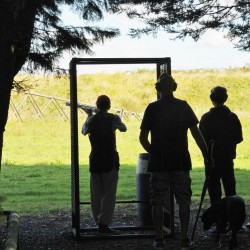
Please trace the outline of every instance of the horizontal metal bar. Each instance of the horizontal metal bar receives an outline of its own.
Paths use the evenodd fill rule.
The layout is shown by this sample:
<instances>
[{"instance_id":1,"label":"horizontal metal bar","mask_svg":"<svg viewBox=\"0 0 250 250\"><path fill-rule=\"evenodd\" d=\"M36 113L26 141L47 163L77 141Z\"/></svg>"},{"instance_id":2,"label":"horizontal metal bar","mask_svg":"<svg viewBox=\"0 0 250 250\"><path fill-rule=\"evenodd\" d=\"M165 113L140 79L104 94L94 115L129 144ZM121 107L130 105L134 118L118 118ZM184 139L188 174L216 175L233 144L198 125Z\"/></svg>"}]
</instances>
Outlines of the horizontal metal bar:
<instances>
[{"instance_id":1,"label":"horizontal metal bar","mask_svg":"<svg viewBox=\"0 0 250 250\"><path fill-rule=\"evenodd\" d=\"M155 233L150 234L140 233L124 233L120 234L108 235L88 234L80 234L80 239L110 239L127 238L151 238L155 237Z\"/></svg>"},{"instance_id":2,"label":"horizontal metal bar","mask_svg":"<svg viewBox=\"0 0 250 250\"><path fill-rule=\"evenodd\" d=\"M131 200L125 201L127 200L123 201L116 201L116 204L133 203L149 203L149 201L143 201ZM87 205L91 204L91 202L80 202L81 205Z\"/></svg>"},{"instance_id":3,"label":"horizontal metal bar","mask_svg":"<svg viewBox=\"0 0 250 250\"><path fill-rule=\"evenodd\" d=\"M169 57L165 57L163 58L72 58L71 62L69 63L72 65L83 64L87 65L96 64L148 64L163 63L170 62L171 58Z\"/></svg>"},{"instance_id":4,"label":"horizontal metal bar","mask_svg":"<svg viewBox=\"0 0 250 250\"><path fill-rule=\"evenodd\" d=\"M152 230L154 229L153 225L137 225L131 226L132 225L128 226L115 226L111 227L112 229L119 230L129 231L130 230L148 230L152 229ZM89 227L85 228L83 228L82 227L81 232L89 232L96 231L97 229L97 227Z\"/></svg>"},{"instance_id":5,"label":"horizontal metal bar","mask_svg":"<svg viewBox=\"0 0 250 250\"><path fill-rule=\"evenodd\" d=\"M81 228L80 231L80 238L85 239L83 238L92 239L106 239L125 238L148 238L155 237L155 235L154 226L144 226L140 225L142 226L116 226L111 228L117 230L123 230L116 234L98 234L97 231L97 227L85 228ZM175 237L174 236L174 234L170 233L164 233L164 237L169 238ZM135 231L132 233L130 232L125 232L127 231ZM154 231L151 234L150 230ZM144 232L147 230L149 232ZM122 231L126 231L124 232L122 232Z\"/></svg>"}]
</instances>

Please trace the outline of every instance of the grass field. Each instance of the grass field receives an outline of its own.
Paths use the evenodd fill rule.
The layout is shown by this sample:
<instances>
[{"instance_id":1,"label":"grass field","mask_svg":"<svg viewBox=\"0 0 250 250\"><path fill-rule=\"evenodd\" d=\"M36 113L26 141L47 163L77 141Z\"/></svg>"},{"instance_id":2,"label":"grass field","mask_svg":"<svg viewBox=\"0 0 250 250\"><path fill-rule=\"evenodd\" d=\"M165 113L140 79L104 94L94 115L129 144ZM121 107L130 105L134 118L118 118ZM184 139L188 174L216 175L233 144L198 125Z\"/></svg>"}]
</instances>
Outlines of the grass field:
<instances>
[{"instance_id":1,"label":"grass field","mask_svg":"<svg viewBox=\"0 0 250 250\"><path fill-rule=\"evenodd\" d=\"M50 121L28 119L23 122L10 119L6 128L4 141L3 162L0 181L1 194L7 198L2 205L5 210L14 210L20 213L37 213L62 209L71 209L71 178L70 155L70 125L69 121L54 120L52 116ZM237 183L237 191L250 203L249 185L250 179L250 154L249 150L250 142L250 110L248 98L250 91L250 69L230 69L226 71L187 71L173 72L179 85L175 96L187 100L193 108L198 118L211 107L208 94L211 88L216 85L222 85L228 87L229 97L227 105L239 115L243 128L244 142L238 146L237 157L235 163ZM112 107L120 108L142 113L148 103L155 99L155 92L153 88L154 72L144 70L128 74L117 73L113 74L83 75L79 77L79 86L78 91L79 101L95 104L96 96L104 93L110 96L112 100ZM117 143L121 161L120 178L118 192L118 199L135 199L136 190L136 167L139 153L144 152L138 140L140 122L134 118L124 120L129 130L125 133L117 133ZM88 138L80 135L80 129L85 117L80 117L79 122L79 150L80 172L80 186L81 200L89 201L89 184L88 157L90 150ZM193 201L198 202L204 179L203 162L200 152L193 139L189 135L189 142L193 165L192 177ZM57 79L48 78L39 82L34 82L33 91L65 98L69 98L69 86L67 78Z\"/></svg>"},{"instance_id":2,"label":"grass field","mask_svg":"<svg viewBox=\"0 0 250 250\"><path fill-rule=\"evenodd\" d=\"M6 210L13 210L21 214L31 213L40 213L57 211L62 209L67 210L71 208L71 193L70 166L61 164L57 166L53 165L49 166L45 165L38 165L28 166L18 165L4 166L0 182L1 192L7 199L3 204L3 208ZM136 200L136 176L134 166L128 165L122 165L119 173L120 177L117 198L119 200ZM236 169L237 185L238 193L242 195L246 200L248 204L250 200L249 187L250 171L243 169ZM203 168L195 168L191 173L192 178L193 202L196 203L199 201L202 187L204 180L204 173ZM80 170L80 193L81 201L89 201L89 174L87 165L81 165Z\"/></svg>"}]
</instances>

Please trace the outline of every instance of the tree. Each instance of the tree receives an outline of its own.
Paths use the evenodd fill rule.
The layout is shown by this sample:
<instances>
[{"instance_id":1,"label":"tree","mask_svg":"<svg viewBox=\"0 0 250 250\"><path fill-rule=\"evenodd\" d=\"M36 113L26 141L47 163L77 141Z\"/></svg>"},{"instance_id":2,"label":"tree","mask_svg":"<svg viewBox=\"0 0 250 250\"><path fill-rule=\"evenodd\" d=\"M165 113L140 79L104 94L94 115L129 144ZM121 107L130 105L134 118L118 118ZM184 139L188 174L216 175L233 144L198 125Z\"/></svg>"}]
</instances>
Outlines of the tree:
<instances>
[{"instance_id":1,"label":"tree","mask_svg":"<svg viewBox=\"0 0 250 250\"><path fill-rule=\"evenodd\" d=\"M138 37L143 34L156 34L160 30L173 34L175 38L183 39L189 36L193 38L196 42L207 30L211 29L224 32L229 40L234 43L235 47L240 50L250 52L250 0L109 0L111 10L116 13L123 12L127 13L128 17L141 19L140 20L147 25L140 29L131 29L131 36Z\"/></svg>"},{"instance_id":2,"label":"tree","mask_svg":"<svg viewBox=\"0 0 250 250\"><path fill-rule=\"evenodd\" d=\"M234 42L236 47L241 50L250 51L250 0L131 0L0 0L0 7L0 118L0 167L2 157L3 135L8 116L8 112L11 92L15 75L25 66L29 72L42 69L46 71L59 72L62 70L57 67L57 62L66 50L75 53L79 51L92 54L91 48L95 43L104 42L105 39L113 38L119 34L119 30L110 28L104 29L94 26L85 25L80 27L64 25L60 18L62 13L60 7L63 5L68 5L77 13L81 16L84 22L90 21L95 22L103 18L103 12L109 8L110 12L116 13L123 12L127 13L128 17L141 19L145 23L145 27L141 29L131 29L131 37L137 37L143 34L156 34L161 29L182 39L190 35L195 41L209 29L222 30L227 33L228 39Z\"/></svg>"},{"instance_id":3,"label":"tree","mask_svg":"<svg viewBox=\"0 0 250 250\"><path fill-rule=\"evenodd\" d=\"M96 43L102 42L106 39L112 38L119 35L119 30L110 28L104 29L87 25L79 27L71 26L65 26L60 18L62 13L60 8L63 4L71 7L73 11L79 14L82 18L84 22L91 21L95 22L103 18L103 12L107 7L107 0L1 0L0 3L0 94L0 165L1 167L3 140L4 131L7 121L11 92L15 75L24 67L30 72L42 69L46 71L58 72L62 69L57 68L57 62L65 51L78 52L90 54L92 53L91 47Z\"/></svg>"}]
</instances>

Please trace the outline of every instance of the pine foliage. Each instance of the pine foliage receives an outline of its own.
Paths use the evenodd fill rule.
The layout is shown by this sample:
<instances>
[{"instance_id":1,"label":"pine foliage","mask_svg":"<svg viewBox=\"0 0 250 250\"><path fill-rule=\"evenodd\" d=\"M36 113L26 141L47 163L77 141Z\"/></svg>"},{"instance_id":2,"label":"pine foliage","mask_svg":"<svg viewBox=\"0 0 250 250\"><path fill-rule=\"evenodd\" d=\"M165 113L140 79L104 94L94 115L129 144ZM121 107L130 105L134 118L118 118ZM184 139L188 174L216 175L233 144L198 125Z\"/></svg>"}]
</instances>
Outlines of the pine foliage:
<instances>
[{"instance_id":1,"label":"pine foliage","mask_svg":"<svg viewBox=\"0 0 250 250\"><path fill-rule=\"evenodd\" d=\"M137 18L141 20L146 24L145 27L137 29L132 28L130 33L132 37L138 37L144 34L152 34L156 35L159 30L165 31L174 35L174 38L183 39L186 37L191 37L196 41L208 30L212 30L223 31L226 35L227 39L234 43L235 47L243 51L250 51L250 0L230 0L226 1L222 0L147 0L109 0L110 5L113 12L126 12L129 18Z\"/></svg>"}]
</instances>

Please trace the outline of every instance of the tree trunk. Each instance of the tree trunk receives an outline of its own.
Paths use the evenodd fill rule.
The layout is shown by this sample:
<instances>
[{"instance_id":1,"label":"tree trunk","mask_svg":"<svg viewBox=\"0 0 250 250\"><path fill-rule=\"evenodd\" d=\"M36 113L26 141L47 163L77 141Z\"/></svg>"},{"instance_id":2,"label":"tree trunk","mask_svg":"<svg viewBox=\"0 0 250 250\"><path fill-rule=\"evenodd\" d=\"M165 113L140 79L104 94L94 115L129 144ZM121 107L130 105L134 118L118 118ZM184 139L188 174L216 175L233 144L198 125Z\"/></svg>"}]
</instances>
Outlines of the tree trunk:
<instances>
[{"instance_id":1,"label":"tree trunk","mask_svg":"<svg viewBox=\"0 0 250 250\"><path fill-rule=\"evenodd\" d=\"M8 114L10 99L10 95L12 87L13 80L14 60L12 48L12 32L14 20L11 12L6 1L1 1L0 6L0 33L1 37L0 42L0 166L1 168L2 155L3 139L3 135L5 130L5 126L7 122Z\"/></svg>"},{"instance_id":2,"label":"tree trunk","mask_svg":"<svg viewBox=\"0 0 250 250\"><path fill-rule=\"evenodd\" d=\"M0 1L0 169L1 167L2 159L3 137L8 117L9 106L14 77L19 71L25 62L27 58L30 49L36 15L39 1L33 0L24 0L21 5L17 5L22 1L17 2L4 0Z\"/></svg>"},{"instance_id":3,"label":"tree trunk","mask_svg":"<svg viewBox=\"0 0 250 250\"><path fill-rule=\"evenodd\" d=\"M10 98L11 87L9 88L1 88L0 86L0 98L1 102L0 109L0 167L1 169L2 155L3 141L3 137L5 129L5 126L7 122L9 106Z\"/></svg>"},{"instance_id":4,"label":"tree trunk","mask_svg":"<svg viewBox=\"0 0 250 250\"><path fill-rule=\"evenodd\" d=\"M5 126L7 122L8 116L9 107L11 92L13 80L13 67L14 59L13 55L11 51L11 45L9 44L4 44L0 43L0 166L1 168L2 157L3 137L5 129Z\"/></svg>"}]
</instances>

